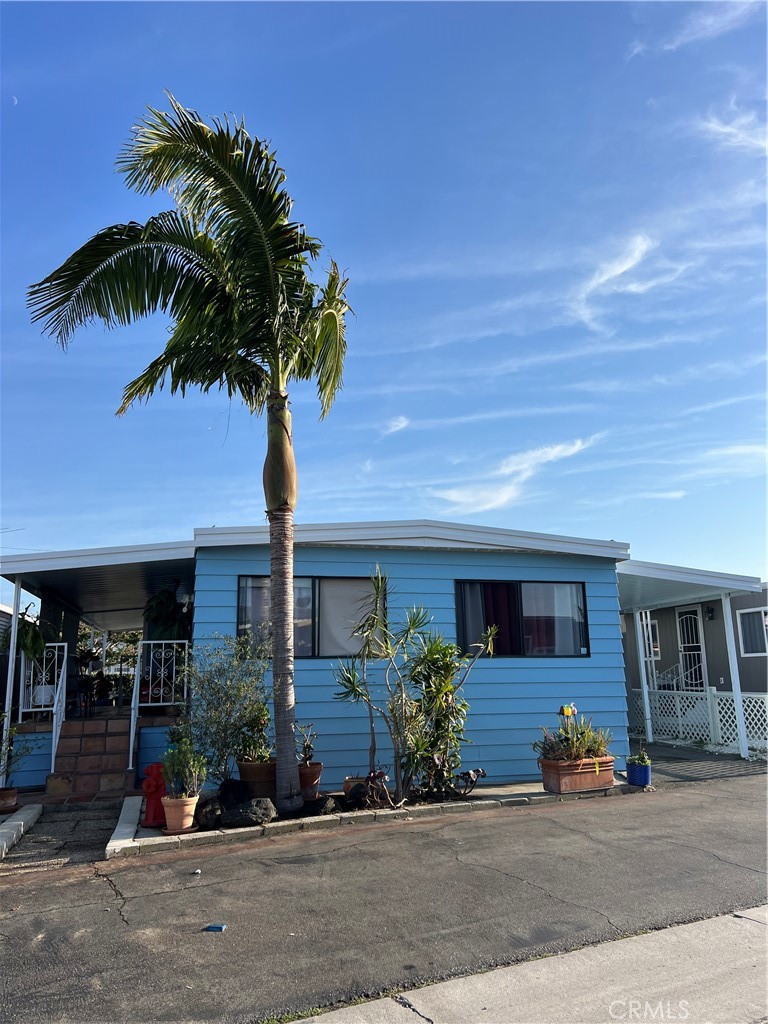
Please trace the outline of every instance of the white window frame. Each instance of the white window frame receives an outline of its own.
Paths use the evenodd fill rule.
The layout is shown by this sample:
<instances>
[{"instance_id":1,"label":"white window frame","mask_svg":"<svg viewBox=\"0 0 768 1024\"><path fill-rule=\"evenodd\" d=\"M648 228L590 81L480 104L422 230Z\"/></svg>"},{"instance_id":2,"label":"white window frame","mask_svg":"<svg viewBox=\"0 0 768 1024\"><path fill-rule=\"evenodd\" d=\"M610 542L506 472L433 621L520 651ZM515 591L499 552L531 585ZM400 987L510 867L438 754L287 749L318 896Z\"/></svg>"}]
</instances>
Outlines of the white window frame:
<instances>
[{"instance_id":1,"label":"white window frame","mask_svg":"<svg viewBox=\"0 0 768 1024\"><path fill-rule=\"evenodd\" d=\"M737 622L739 638L740 655L745 658L768 657L768 625L766 625L766 615L768 615L768 607L761 607L759 608L749 608L737 610ZM763 616L763 623L765 634L765 650L761 652L745 652L741 620L742 615L748 614L757 614Z\"/></svg>"}]
</instances>

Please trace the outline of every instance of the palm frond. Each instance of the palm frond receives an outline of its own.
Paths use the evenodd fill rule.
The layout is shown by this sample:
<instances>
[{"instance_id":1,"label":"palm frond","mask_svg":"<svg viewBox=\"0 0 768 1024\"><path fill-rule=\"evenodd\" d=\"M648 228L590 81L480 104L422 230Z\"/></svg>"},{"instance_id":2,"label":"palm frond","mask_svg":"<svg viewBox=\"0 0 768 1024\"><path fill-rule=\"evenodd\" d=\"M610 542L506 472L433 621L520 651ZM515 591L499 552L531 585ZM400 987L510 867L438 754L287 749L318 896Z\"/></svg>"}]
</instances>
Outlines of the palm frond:
<instances>
[{"instance_id":1,"label":"palm frond","mask_svg":"<svg viewBox=\"0 0 768 1024\"><path fill-rule=\"evenodd\" d=\"M347 277L342 277L335 262L331 260L331 270L317 300L309 309L302 309L303 319L296 333L300 343L295 362L295 376L299 379L316 379L318 396L321 404L321 419L327 415L343 382L342 378L344 361L346 353L346 313L350 311L345 292L348 281Z\"/></svg>"},{"instance_id":2,"label":"palm frond","mask_svg":"<svg viewBox=\"0 0 768 1024\"><path fill-rule=\"evenodd\" d=\"M186 109L169 93L172 111L167 113L150 108L147 116L133 129L133 136L118 158L117 167L125 174L128 185L142 194L167 188L186 215L231 252L240 254L255 288L269 292L273 311L278 311L281 281L284 287L293 279L301 280L304 258L318 254L320 243L306 234L304 227L290 221L291 200L283 185L286 176L266 143L249 136L243 123L232 122L227 118L213 120L213 127L206 125L197 111Z\"/></svg>"},{"instance_id":3,"label":"palm frond","mask_svg":"<svg viewBox=\"0 0 768 1024\"><path fill-rule=\"evenodd\" d=\"M192 224L175 212L167 212L152 218L144 226L135 222L109 227L99 232L44 280L30 287L27 295L33 322L44 320L43 329L65 347L77 327L100 319L107 327L128 323L159 310L180 316L190 303L206 305L224 300L227 293L225 268L210 238L197 232Z\"/></svg>"}]
</instances>

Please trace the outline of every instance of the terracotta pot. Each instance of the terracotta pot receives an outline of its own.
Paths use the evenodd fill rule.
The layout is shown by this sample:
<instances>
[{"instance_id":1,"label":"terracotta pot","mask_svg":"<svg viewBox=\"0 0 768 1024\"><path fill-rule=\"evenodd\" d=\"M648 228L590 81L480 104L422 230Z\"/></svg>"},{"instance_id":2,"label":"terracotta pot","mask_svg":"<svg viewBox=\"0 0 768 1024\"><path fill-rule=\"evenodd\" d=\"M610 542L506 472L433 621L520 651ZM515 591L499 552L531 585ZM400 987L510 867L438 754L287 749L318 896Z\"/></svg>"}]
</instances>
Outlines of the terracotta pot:
<instances>
[{"instance_id":1,"label":"terracotta pot","mask_svg":"<svg viewBox=\"0 0 768 1024\"><path fill-rule=\"evenodd\" d=\"M546 792L561 794L613 788L614 781L613 769L615 760L612 756L597 758L588 758L578 761L556 761L540 758L538 762L542 772L543 787Z\"/></svg>"},{"instance_id":2,"label":"terracotta pot","mask_svg":"<svg viewBox=\"0 0 768 1024\"><path fill-rule=\"evenodd\" d=\"M300 785L303 799L306 801L316 800L318 796L319 784L324 765L322 762L310 762L308 765L304 764L299 764L299 773Z\"/></svg>"},{"instance_id":3,"label":"terracotta pot","mask_svg":"<svg viewBox=\"0 0 768 1024\"><path fill-rule=\"evenodd\" d=\"M365 784L367 776L349 776L344 778L343 787L343 791L345 795L348 795L351 790L357 785L361 784Z\"/></svg>"},{"instance_id":4,"label":"terracotta pot","mask_svg":"<svg viewBox=\"0 0 768 1024\"><path fill-rule=\"evenodd\" d=\"M16 809L18 792L16 788L5 787L0 789L0 814L8 813Z\"/></svg>"},{"instance_id":5,"label":"terracotta pot","mask_svg":"<svg viewBox=\"0 0 768 1024\"><path fill-rule=\"evenodd\" d=\"M179 834L191 830L194 825L194 813L198 800L198 796L183 798L176 798L165 796L161 800L165 813L167 834Z\"/></svg>"},{"instance_id":6,"label":"terracotta pot","mask_svg":"<svg viewBox=\"0 0 768 1024\"><path fill-rule=\"evenodd\" d=\"M274 802L276 798L276 762L272 760L268 762L237 762L240 779L247 783L254 798L268 798Z\"/></svg>"}]
</instances>

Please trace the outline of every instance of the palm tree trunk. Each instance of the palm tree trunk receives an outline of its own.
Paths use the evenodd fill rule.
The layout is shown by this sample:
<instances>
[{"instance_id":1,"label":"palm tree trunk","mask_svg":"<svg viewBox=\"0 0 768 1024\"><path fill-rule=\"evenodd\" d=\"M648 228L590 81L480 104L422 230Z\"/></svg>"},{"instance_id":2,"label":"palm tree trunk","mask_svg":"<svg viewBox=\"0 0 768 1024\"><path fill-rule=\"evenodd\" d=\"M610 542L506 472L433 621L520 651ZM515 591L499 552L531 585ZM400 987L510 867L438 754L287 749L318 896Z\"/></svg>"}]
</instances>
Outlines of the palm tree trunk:
<instances>
[{"instance_id":1,"label":"palm tree trunk","mask_svg":"<svg viewBox=\"0 0 768 1024\"><path fill-rule=\"evenodd\" d=\"M297 480L287 396L283 391L274 391L269 394L267 409L268 448L264 469L264 487L270 531L270 610L272 626L272 651L273 695L276 753L277 809L281 814L299 809L303 804L299 782L298 763L295 756L294 713L295 704L294 687L293 538L293 514L297 493Z\"/></svg>"}]
</instances>

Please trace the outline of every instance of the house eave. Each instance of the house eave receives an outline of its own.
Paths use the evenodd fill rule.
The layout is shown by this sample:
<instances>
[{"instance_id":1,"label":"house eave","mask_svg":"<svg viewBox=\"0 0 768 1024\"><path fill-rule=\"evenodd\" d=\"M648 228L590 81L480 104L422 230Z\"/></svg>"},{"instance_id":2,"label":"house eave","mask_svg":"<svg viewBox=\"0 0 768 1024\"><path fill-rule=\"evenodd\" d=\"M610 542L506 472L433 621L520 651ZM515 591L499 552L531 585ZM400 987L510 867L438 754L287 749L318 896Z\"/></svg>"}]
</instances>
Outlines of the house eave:
<instances>
[{"instance_id":1,"label":"house eave","mask_svg":"<svg viewBox=\"0 0 768 1024\"><path fill-rule=\"evenodd\" d=\"M760 578L664 564L629 560L617 567L620 604L623 613L678 606L717 600L730 594L760 592L762 585Z\"/></svg>"},{"instance_id":2,"label":"house eave","mask_svg":"<svg viewBox=\"0 0 768 1024\"><path fill-rule=\"evenodd\" d=\"M629 547L627 543L509 530L491 527L471 526L430 520L353 523L300 524L295 527L294 546L355 547L426 550L516 551L549 554L572 554L621 561L629 557ZM269 542L268 526L198 528L194 532L194 548L229 546L266 546Z\"/></svg>"}]
</instances>

